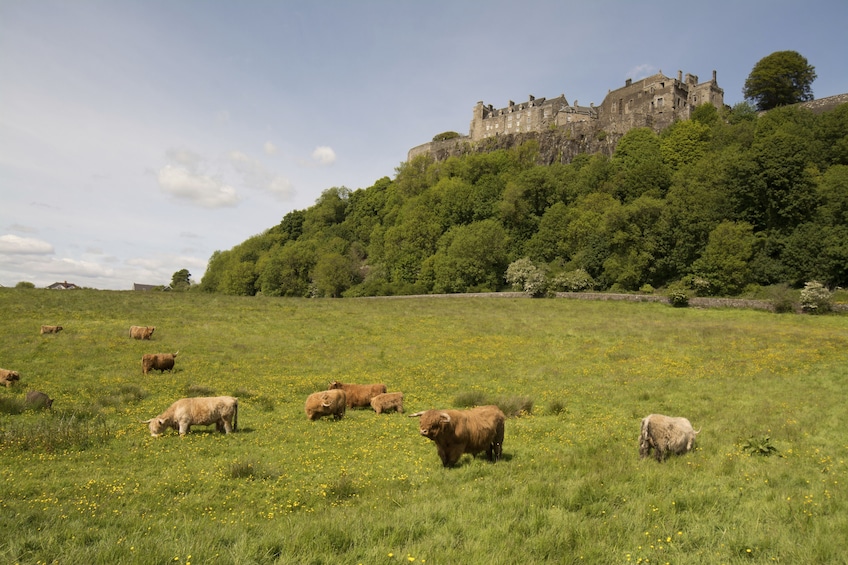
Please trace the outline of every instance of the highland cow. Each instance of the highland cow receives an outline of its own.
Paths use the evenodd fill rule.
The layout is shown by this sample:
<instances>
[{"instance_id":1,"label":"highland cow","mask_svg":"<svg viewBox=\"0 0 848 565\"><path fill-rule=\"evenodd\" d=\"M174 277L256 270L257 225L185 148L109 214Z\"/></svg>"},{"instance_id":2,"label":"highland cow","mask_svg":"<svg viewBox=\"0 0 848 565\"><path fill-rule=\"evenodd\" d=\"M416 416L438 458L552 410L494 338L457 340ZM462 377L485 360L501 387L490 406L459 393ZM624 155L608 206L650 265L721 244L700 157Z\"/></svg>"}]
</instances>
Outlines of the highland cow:
<instances>
[{"instance_id":1,"label":"highland cow","mask_svg":"<svg viewBox=\"0 0 848 565\"><path fill-rule=\"evenodd\" d=\"M313 421L325 416L333 416L334 420L339 420L345 415L346 407L346 394L344 390L338 389L316 392L308 396L305 403L305 412L308 419Z\"/></svg>"},{"instance_id":2,"label":"highland cow","mask_svg":"<svg viewBox=\"0 0 848 565\"><path fill-rule=\"evenodd\" d=\"M204 397L184 398L176 401L164 412L156 417L142 422L149 425L150 434L154 437L158 437L169 428L177 429L181 437L189 432L192 425L208 425L215 424L217 431L221 431L227 434L237 430L238 406L238 399L230 396L221 396L219 397Z\"/></svg>"},{"instance_id":3,"label":"highland cow","mask_svg":"<svg viewBox=\"0 0 848 565\"><path fill-rule=\"evenodd\" d=\"M661 462L670 454L684 454L692 449L696 436L701 430L695 431L688 419L680 417L671 417L659 414L652 414L642 419L639 443L639 450L640 458L644 458L650 455L652 448L654 451L654 455L657 461Z\"/></svg>"},{"instance_id":4,"label":"highland cow","mask_svg":"<svg viewBox=\"0 0 848 565\"><path fill-rule=\"evenodd\" d=\"M20 376L17 371L4 369L0 369L0 383L8 388L12 386L14 382L20 380Z\"/></svg>"},{"instance_id":5,"label":"highland cow","mask_svg":"<svg viewBox=\"0 0 848 565\"><path fill-rule=\"evenodd\" d=\"M178 352L172 354L168 353L150 354L144 354L142 360L142 368L145 375L151 370L160 370L160 374L166 371L173 371L175 363L175 359L178 354Z\"/></svg>"},{"instance_id":6,"label":"highland cow","mask_svg":"<svg viewBox=\"0 0 848 565\"><path fill-rule=\"evenodd\" d=\"M347 408L369 407L371 399L378 394L382 394L387 392L387 388L385 384L367 384L363 385L355 384L345 384L334 380L328 387L329 390L341 389L345 391L347 399Z\"/></svg>"},{"instance_id":7,"label":"highland cow","mask_svg":"<svg viewBox=\"0 0 848 565\"><path fill-rule=\"evenodd\" d=\"M372 398L370 402L371 406L377 414L393 411L403 413L403 392L394 392L392 393L386 393L377 395Z\"/></svg>"},{"instance_id":8,"label":"highland cow","mask_svg":"<svg viewBox=\"0 0 848 565\"><path fill-rule=\"evenodd\" d=\"M32 390L27 392L25 399L27 405L37 409L52 409L53 400L46 393L36 390Z\"/></svg>"},{"instance_id":9,"label":"highland cow","mask_svg":"<svg viewBox=\"0 0 848 565\"><path fill-rule=\"evenodd\" d=\"M489 461L496 462L501 458L505 427L505 415L497 406L489 405L466 410L428 410L410 415L410 417L420 417L419 430L421 435L431 440L436 444L438 454L444 467L452 467L465 452L473 456L485 450Z\"/></svg>"},{"instance_id":10,"label":"highland cow","mask_svg":"<svg viewBox=\"0 0 848 565\"><path fill-rule=\"evenodd\" d=\"M63 326L51 325L42 325L40 329L40 335L49 334L54 334L59 332L63 330Z\"/></svg>"},{"instance_id":11,"label":"highland cow","mask_svg":"<svg viewBox=\"0 0 848 565\"><path fill-rule=\"evenodd\" d=\"M141 340L150 340L156 327L148 326L131 326L129 332L129 336L134 339Z\"/></svg>"}]
</instances>

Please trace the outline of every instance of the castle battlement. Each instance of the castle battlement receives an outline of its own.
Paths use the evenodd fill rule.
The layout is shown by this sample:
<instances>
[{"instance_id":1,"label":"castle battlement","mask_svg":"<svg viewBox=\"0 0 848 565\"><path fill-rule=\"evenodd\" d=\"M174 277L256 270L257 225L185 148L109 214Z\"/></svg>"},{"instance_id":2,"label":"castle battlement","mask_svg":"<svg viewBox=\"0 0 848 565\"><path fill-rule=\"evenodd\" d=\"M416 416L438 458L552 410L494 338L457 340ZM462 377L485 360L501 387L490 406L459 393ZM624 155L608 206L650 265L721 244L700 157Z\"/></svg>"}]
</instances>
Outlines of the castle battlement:
<instances>
[{"instance_id":1,"label":"castle battlement","mask_svg":"<svg viewBox=\"0 0 848 565\"><path fill-rule=\"evenodd\" d=\"M723 91L718 85L714 70L711 80L700 83L697 75L678 73L676 78L668 77L660 71L656 74L636 81L627 78L623 87L609 91L600 105L580 106L576 100L570 105L564 94L552 99L531 97L527 101L518 103L510 101L506 107L496 108L479 100L474 108L468 136L450 140L454 146L459 142L477 142L502 135L564 131L569 132L575 139L595 136L601 132L619 136L634 128L649 127L659 132L679 120L689 119L693 108L708 103L720 109L724 106ZM419 154L432 151L445 142L431 142L409 150L409 159Z\"/></svg>"}]
</instances>

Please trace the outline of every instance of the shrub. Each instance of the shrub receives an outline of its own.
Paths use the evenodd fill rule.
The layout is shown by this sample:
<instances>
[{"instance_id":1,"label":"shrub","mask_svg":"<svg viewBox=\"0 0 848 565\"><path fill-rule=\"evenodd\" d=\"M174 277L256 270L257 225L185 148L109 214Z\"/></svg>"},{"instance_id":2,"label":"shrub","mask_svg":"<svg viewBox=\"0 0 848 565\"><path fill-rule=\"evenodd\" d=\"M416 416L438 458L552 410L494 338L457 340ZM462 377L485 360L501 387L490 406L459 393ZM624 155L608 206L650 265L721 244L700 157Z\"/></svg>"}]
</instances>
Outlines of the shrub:
<instances>
[{"instance_id":1,"label":"shrub","mask_svg":"<svg viewBox=\"0 0 848 565\"><path fill-rule=\"evenodd\" d=\"M485 393L481 391L468 391L458 394L454 399L454 406L465 408L490 404Z\"/></svg>"},{"instance_id":2,"label":"shrub","mask_svg":"<svg viewBox=\"0 0 848 565\"><path fill-rule=\"evenodd\" d=\"M459 138L460 134L456 132L452 131L447 131L442 133L441 133L434 136L433 139L434 142L443 141L451 139Z\"/></svg>"},{"instance_id":3,"label":"shrub","mask_svg":"<svg viewBox=\"0 0 848 565\"><path fill-rule=\"evenodd\" d=\"M687 290L681 283L668 288L668 300L671 305L675 307L687 307L689 303L689 295Z\"/></svg>"},{"instance_id":4,"label":"shrub","mask_svg":"<svg viewBox=\"0 0 848 565\"><path fill-rule=\"evenodd\" d=\"M566 412L566 407L564 402L560 400L553 400L548 404L547 411L553 414L558 415Z\"/></svg>"},{"instance_id":5,"label":"shrub","mask_svg":"<svg viewBox=\"0 0 848 565\"><path fill-rule=\"evenodd\" d=\"M494 404L500 408L507 417L516 417L522 415L528 415L532 413L534 402L532 398L525 396L515 396L511 397L500 397L487 404Z\"/></svg>"},{"instance_id":6,"label":"shrub","mask_svg":"<svg viewBox=\"0 0 848 565\"><path fill-rule=\"evenodd\" d=\"M583 269L578 269L560 274L554 279L552 286L557 289L570 292L579 292L591 290L595 287L595 281L591 275Z\"/></svg>"},{"instance_id":7,"label":"shrub","mask_svg":"<svg viewBox=\"0 0 848 565\"><path fill-rule=\"evenodd\" d=\"M205 386L199 385L190 384L186 386L186 396L191 397L195 397L214 396L214 389Z\"/></svg>"},{"instance_id":8,"label":"shrub","mask_svg":"<svg viewBox=\"0 0 848 565\"><path fill-rule=\"evenodd\" d=\"M793 293L790 287L785 284L773 286L769 292L770 296L769 300L773 307L775 312L780 313L784 313L793 312L795 308Z\"/></svg>"},{"instance_id":9,"label":"shrub","mask_svg":"<svg viewBox=\"0 0 848 565\"><path fill-rule=\"evenodd\" d=\"M652 285L646 283L640 287L639 292L642 294L652 294L656 291Z\"/></svg>"},{"instance_id":10,"label":"shrub","mask_svg":"<svg viewBox=\"0 0 848 565\"><path fill-rule=\"evenodd\" d=\"M513 289L521 291L531 296L536 297L544 295L547 287L545 275L543 271L527 258L523 258L515 261L508 266L505 276L505 279L508 284L512 285Z\"/></svg>"},{"instance_id":11,"label":"shrub","mask_svg":"<svg viewBox=\"0 0 848 565\"><path fill-rule=\"evenodd\" d=\"M816 281L811 281L806 283L800 294L800 302L802 310L807 313L814 314L821 314L829 312L833 309L832 298L832 293L823 285Z\"/></svg>"}]
</instances>

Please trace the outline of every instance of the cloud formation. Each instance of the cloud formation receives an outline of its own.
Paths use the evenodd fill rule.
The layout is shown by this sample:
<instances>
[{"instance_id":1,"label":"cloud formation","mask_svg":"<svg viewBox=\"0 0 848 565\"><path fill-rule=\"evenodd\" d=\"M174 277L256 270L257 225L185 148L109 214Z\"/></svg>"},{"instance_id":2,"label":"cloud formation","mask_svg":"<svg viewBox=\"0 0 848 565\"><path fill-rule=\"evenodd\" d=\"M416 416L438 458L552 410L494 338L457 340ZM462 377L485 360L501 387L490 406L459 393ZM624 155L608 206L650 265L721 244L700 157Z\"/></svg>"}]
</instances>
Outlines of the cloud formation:
<instances>
[{"instance_id":1,"label":"cloud formation","mask_svg":"<svg viewBox=\"0 0 848 565\"><path fill-rule=\"evenodd\" d=\"M226 184L221 180L195 172L186 168L170 165L166 165L158 172L157 179L162 190L176 198L207 208L233 207L239 203L240 199L234 188Z\"/></svg>"},{"instance_id":2,"label":"cloud formation","mask_svg":"<svg viewBox=\"0 0 848 565\"><path fill-rule=\"evenodd\" d=\"M229 160L232 167L241 177L244 184L250 188L269 192L281 200L289 200L293 195L293 187L291 182L286 178L270 171L257 159L237 150L232 150L229 155Z\"/></svg>"},{"instance_id":3,"label":"cloud formation","mask_svg":"<svg viewBox=\"0 0 848 565\"><path fill-rule=\"evenodd\" d=\"M318 146L312 153L312 159L318 164L324 166L333 164L336 160L336 155L333 149L328 146Z\"/></svg>"},{"instance_id":4,"label":"cloud formation","mask_svg":"<svg viewBox=\"0 0 848 565\"><path fill-rule=\"evenodd\" d=\"M0 253L18 255L46 255L54 253L54 249L52 245L44 241L33 238L28 238L7 234L0 237Z\"/></svg>"}]
</instances>

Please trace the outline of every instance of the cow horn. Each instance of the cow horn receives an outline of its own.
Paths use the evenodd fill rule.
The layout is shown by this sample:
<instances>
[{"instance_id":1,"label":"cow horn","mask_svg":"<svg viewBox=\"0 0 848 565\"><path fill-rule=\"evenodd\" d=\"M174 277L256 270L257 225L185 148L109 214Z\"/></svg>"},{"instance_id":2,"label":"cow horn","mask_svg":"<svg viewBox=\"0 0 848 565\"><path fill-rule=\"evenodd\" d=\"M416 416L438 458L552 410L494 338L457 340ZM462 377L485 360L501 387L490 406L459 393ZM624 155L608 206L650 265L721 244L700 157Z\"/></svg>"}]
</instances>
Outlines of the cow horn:
<instances>
[{"instance_id":1,"label":"cow horn","mask_svg":"<svg viewBox=\"0 0 848 565\"><path fill-rule=\"evenodd\" d=\"M141 421L139 422L143 423L148 424L153 420L152 418L147 420Z\"/></svg>"},{"instance_id":2,"label":"cow horn","mask_svg":"<svg viewBox=\"0 0 848 565\"><path fill-rule=\"evenodd\" d=\"M448 423L452 420L447 412L441 412L441 414L440 414L443 420Z\"/></svg>"},{"instance_id":3,"label":"cow horn","mask_svg":"<svg viewBox=\"0 0 848 565\"><path fill-rule=\"evenodd\" d=\"M420 417L424 412L425 411L422 411L411 414L410 413L409 417Z\"/></svg>"},{"instance_id":4,"label":"cow horn","mask_svg":"<svg viewBox=\"0 0 848 565\"><path fill-rule=\"evenodd\" d=\"M176 357L178 355L179 351L178 351L174 353L173 356Z\"/></svg>"},{"instance_id":5,"label":"cow horn","mask_svg":"<svg viewBox=\"0 0 848 565\"><path fill-rule=\"evenodd\" d=\"M698 430L693 432L696 434L696 435L700 433L701 431L701 429Z\"/></svg>"}]
</instances>

